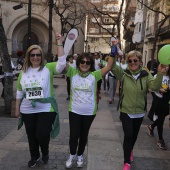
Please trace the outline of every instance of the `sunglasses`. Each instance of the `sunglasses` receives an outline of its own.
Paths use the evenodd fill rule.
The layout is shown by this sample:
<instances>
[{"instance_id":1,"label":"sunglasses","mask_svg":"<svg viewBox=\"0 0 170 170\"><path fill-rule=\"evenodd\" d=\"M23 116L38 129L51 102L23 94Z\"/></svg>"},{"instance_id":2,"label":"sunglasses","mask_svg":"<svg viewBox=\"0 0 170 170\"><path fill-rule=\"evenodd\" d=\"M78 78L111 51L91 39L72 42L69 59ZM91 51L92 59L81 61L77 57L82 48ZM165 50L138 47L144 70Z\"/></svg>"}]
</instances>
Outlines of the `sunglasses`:
<instances>
[{"instance_id":1,"label":"sunglasses","mask_svg":"<svg viewBox=\"0 0 170 170\"><path fill-rule=\"evenodd\" d=\"M138 59L134 59L134 60L129 59L128 62L129 63L135 62L133 63L135 63L139 61Z\"/></svg>"},{"instance_id":2,"label":"sunglasses","mask_svg":"<svg viewBox=\"0 0 170 170\"><path fill-rule=\"evenodd\" d=\"M40 57L43 55L39 53L40 54L30 54L30 57L36 57L34 56Z\"/></svg>"},{"instance_id":3,"label":"sunglasses","mask_svg":"<svg viewBox=\"0 0 170 170\"><path fill-rule=\"evenodd\" d=\"M92 62L88 61L81 60L80 62L81 64L85 64L86 62L86 65L90 65L91 63Z\"/></svg>"}]
</instances>

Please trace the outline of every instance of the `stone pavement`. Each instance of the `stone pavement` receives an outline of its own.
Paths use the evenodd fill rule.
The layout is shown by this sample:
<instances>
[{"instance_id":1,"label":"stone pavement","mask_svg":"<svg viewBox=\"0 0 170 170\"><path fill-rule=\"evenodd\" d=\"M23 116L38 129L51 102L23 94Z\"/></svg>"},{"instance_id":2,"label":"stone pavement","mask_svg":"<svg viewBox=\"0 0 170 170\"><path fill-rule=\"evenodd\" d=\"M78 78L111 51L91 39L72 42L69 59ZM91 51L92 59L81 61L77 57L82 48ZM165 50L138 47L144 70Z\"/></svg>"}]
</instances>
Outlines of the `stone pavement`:
<instances>
[{"instance_id":1,"label":"stone pavement","mask_svg":"<svg viewBox=\"0 0 170 170\"><path fill-rule=\"evenodd\" d=\"M86 148L85 155L85 165L81 170L122 170L123 162L123 151L122 149L123 133L120 120L119 119L119 113L116 111L117 101L119 99L115 98L115 103L110 105L107 103L108 95L101 93L101 99L99 104L99 108L95 119L90 130L88 143ZM26 136L24 127L18 131L16 128L17 126L17 118L3 117L1 112L0 114L0 170L24 170L31 169L27 167L27 163L30 158L28 147L27 136ZM148 137L147 132L146 125L150 123L150 122L146 116L140 130L139 136L134 149L134 161L131 167L132 170L159 170L170 169L170 129L168 125L168 118L166 119L164 127L164 137L169 150L164 151L159 149L156 144L157 138L156 128L155 131L155 137ZM69 134L68 111L67 112L68 105L68 101L66 101L67 94L66 87L66 83L65 79L58 78L54 78L54 84L56 88L56 92L60 115L61 129L59 136L55 139L50 141L50 158L48 164L44 165L40 162L33 169L37 170L42 169L56 169L61 170L65 169L65 160L67 159L69 151L68 143L69 141ZM151 103L151 97L149 93L148 98L148 110ZM2 108L4 104L2 99L0 99L0 108ZM14 93L16 90L16 81L14 81ZM0 94L2 90L2 86L0 84ZM76 169L75 165L72 169L75 170Z\"/></svg>"}]
</instances>

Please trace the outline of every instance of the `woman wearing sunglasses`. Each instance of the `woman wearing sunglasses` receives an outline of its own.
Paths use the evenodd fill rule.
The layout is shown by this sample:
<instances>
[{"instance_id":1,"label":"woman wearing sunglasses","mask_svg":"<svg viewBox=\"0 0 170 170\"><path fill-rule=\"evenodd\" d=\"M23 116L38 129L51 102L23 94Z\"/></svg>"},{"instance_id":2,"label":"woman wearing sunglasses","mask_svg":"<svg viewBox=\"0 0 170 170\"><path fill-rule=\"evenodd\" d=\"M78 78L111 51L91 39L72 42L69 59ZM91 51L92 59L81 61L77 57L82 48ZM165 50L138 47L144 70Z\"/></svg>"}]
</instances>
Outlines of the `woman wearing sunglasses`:
<instances>
[{"instance_id":1,"label":"woman wearing sunglasses","mask_svg":"<svg viewBox=\"0 0 170 170\"><path fill-rule=\"evenodd\" d=\"M69 114L70 134L69 145L70 149L70 153L69 158L66 162L66 168L71 168L75 159L77 160L77 167L83 167L83 155L87 141L89 130L92 123L95 117L97 109L97 94L96 96L97 88L97 82L111 70L113 62L113 58L109 57L108 63L107 66L99 70L95 71L94 65L94 61L93 56L92 56L88 53L83 53L77 58L76 63L77 69L71 67L67 64L66 66L67 76L70 77L71 88L69 108Z\"/></svg>"},{"instance_id":2,"label":"woman wearing sunglasses","mask_svg":"<svg viewBox=\"0 0 170 170\"><path fill-rule=\"evenodd\" d=\"M163 74L164 73L166 69L161 65L159 65L158 70L158 74L156 78L154 80L154 77L144 69L141 65L142 59L142 55L140 52L136 51L130 51L127 56L127 60L128 66L126 70L123 70L121 67L117 66L115 62L114 63L112 72L117 78L119 80L123 83L121 88L119 105L120 115L120 120L121 118L124 134L123 148L124 152L124 163L123 170L130 170L130 165L133 160L133 150L138 134L144 116L146 112L146 104L147 92L148 88L155 91L159 91L162 82Z\"/></svg>"},{"instance_id":3,"label":"woman wearing sunglasses","mask_svg":"<svg viewBox=\"0 0 170 170\"><path fill-rule=\"evenodd\" d=\"M24 64L22 70L19 75L17 85L16 103L16 107L15 116L17 117L22 116L19 120L23 120L25 126L29 144L29 148L31 157L31 159L28 163L28 167L34 167L37 163L40 158L40 148L42 153L42 157L41 159L43 164L47 163L49 159L49 149L50 133L52 138L54 138L58 135L59 131L59 118L57 105L54 93L53 84L53 75L62 72L66 65L66 59L63 48L60 48L61 42L61 35L57 33L56 37L58 45L58 62L48 63L44 66L44 55L41 47L37 45L33 45L28 48L26 52ZM19 124L19 129L22 125ZM22 123L22 121L19 122Z\"/></svg>"}]
</instances>

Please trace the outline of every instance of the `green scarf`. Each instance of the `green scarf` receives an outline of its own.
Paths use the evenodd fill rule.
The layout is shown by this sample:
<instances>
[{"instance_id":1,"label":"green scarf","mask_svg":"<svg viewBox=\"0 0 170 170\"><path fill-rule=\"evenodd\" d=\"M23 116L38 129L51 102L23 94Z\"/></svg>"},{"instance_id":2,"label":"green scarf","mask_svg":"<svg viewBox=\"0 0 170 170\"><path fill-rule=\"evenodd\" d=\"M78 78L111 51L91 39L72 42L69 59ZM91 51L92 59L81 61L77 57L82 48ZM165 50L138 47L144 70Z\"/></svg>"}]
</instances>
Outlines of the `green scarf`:
<instances>
[{"instance_id":1,"label":"green scarf","mask_svg":"<svg viewBox=\"0 0 170 170\"><path fill-rule=\"evenodd\" d=\"M128 68L127 68L130 72L132 75L136 75L140 73L142 70L142 68L141 65L137 71L131 71L128 66Z\"/></svg>"},{"instance_id":2,"label":"green scarf","mask_svg":"<svg viewBox=\"0 0 170 170\"><path fill-rule=\"evenodd\" d=\"M85 73L82 73L78 68L78 74L82 77L84 78L88 76L91 72L89 71Z\"/></svg>"}]
</instances>

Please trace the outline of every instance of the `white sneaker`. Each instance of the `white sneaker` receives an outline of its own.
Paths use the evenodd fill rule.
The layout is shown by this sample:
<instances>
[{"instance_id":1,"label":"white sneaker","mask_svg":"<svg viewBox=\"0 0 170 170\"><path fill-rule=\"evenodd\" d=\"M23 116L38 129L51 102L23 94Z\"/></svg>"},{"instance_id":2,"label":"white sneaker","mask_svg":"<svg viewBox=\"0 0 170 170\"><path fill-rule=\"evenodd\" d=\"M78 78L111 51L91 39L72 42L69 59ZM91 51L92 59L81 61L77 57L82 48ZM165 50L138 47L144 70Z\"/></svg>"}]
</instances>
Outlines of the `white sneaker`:
<instances>
[{"instance_id":1,"label":"white sneaker","mask_svg":"<svg viewBox=\"0 0 170 170\"><path fill-rule=\"evenodd\" d=\"M77 164L77 168L82 168L83 166L83 155L79 156L78 155Z\"/></svg>"},{"instance_id":2,"label":"white sneaker","mask_svg":"<svg viewBox=\"0 0 170 170\"><path fill-rule=\"evenodd\" d=\"M69 158L66 162L66 168L71 168L73 165L73 163L76 157L76 155L72 155L70 154Z\"/></svg>"}]
</instances>

